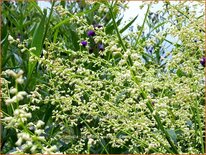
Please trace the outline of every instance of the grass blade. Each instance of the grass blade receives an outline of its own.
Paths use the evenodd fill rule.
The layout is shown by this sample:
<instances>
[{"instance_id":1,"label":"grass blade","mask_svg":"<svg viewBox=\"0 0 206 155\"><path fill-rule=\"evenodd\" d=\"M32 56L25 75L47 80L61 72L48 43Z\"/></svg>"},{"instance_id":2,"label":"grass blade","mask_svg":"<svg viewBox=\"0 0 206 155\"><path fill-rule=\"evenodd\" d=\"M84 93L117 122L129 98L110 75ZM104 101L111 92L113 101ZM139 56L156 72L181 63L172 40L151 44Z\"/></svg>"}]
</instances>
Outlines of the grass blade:
<instances>
[{"instance_id":1,"label":"grass blade","mask_svg":"<svg viewBox=\"0 0 206 155\"><path fill-rule=\"evenodd\" d=\"M37 2L31 1L32 6L39 11L39 13L43 16L44 15L41 9L37 4Z\"/></svg>"},{"instance_id":2,"label":"grass blade","mask_svg":"<svg viewBox=\"0 0 206 155\"><path fill-rule=\"evenodd\" d=\"M150 34L158 28L165 24L166 22L167 24L167 21L163 21L165 22L160 23L151 30L147 36L147 39L150 35Z\"/></svg>"},{"instance_id":3,"label":"grass blade","mask_svg":"<svg viewBox=\"0 0 206 155\"><path fill-rule=\"evenodd\" d=\"M151 113L156 121L158 125L158 126L164 135L170 145L172 149L173 153L178 154L178 151L175 145L171 139L170 135L169 134L164 127L158 114L153 115L153 111L154 111L151 103L149 102L146 103L146 104ZM142 92L142 96L145 100L147 97L147 96L145 92L143 90Z\"/></svg>"},{"instance_id":4,"label":"grass blade","mask_svg":"<svg viewBox=\"0 0 206 155\"><path fill-rule=\"evenodd\" d=\"M138 36L137 40L136 41L135 48L142 34L146 20L148 16L150 8L150 6L149 4L145 15L144 20L139 33Z\"/></svg>"},{"instance_id":5,"label":"grass blade","mask_svg":"<svg viewBox=\"0 0 206 155\"><path fill-rule=\"evenodd\" d=\"M195 115L196 113L197 122L196 123L198 124L198 128L199 132L201 139L200 137L201 147L201 151L204 155L205 151L203 137L203 129L202 131L203 128L201 122L201 118L198 106L198 101L195 101L195 107L193 109Z\"/></svg>"},{"instance_id":6,"label":"grass blade","mask_svg":"<svg viewBox=\"0 0 206 155\"><path fill-rule=\"evenodd\" d=\"M36 47L36 50L33 52L32 53L38 57L40 56L42 48L44 35L45 29L45 22L46 14L44 14L44 15L41 20L41 21L37 27L36 27L33 37L31 45L31 47ZM28 80L30 79L31 75L36 64L36 60L35 62L29 62L28 65Z\"/></svg>"},{"instance_id":7,"label":"grass blade","mask_svg":"<svg viewBox=\"0 0 206 155\"><path fill-rule=\"evenodd\" d=\"M107 1L108 8L109 6L109 11L111 15L114 26L118 37L121 45L125 53L126 51L126 47L123 42L122 37L121 39L120 33L118 29L117 24L114 17L112 6L111 7Z\"/></svg>"},{"instance_id":8,"label":"grass blade","mask_svg":"<svg viewBox=\"0 0 206 155\"><path fill-rule=\"evenodd\" d=\"M127 31L127 28L131 26L137 18L138 16L138 15L126 25L118 32L123 33L126 29Z\"/></svg>"},{"instance_id":9,"label":"grass blade","mask_svg":"<svg viewBox=\"0 0 206 155\"><path fill-rule=\"evenodd\" d=\"M79 117L84 123L92 134L96 136L94 137L98 137L96 133L94 131L83 118L79 116ZM107 154L109 154L107 150L101 141L101 139L99 139L101 145Z\"/></svg>"}]
</instances>

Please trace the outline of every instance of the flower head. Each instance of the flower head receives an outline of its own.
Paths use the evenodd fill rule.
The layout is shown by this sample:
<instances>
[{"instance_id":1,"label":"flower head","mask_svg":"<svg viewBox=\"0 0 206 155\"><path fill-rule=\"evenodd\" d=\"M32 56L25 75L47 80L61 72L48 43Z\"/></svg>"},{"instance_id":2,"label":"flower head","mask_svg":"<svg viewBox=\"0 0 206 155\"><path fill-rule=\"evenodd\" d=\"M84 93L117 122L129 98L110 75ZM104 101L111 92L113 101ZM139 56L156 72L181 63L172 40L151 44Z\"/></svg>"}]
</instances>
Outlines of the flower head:
<instances>
[{"instance_id":1,"label":"flower head","mask_svg":"<svg viewBox=\"0 0 206 155\"><path fill-rule=\"evenodd\" d=\"M200 61L200 62L205 68L206 57L203 57Z\"/></svg>"},{"instance_id":2,"label":"flower head","mask_svg":"<svg viewBox=\"0 0 206 155\"><path fill-rule=\"evenodd\" d=\"M87 45L87 41L81 41L81 45L85 47Z\"/></svg>"},{"instance_id":3,"label":"flower head","mask_svg":"<svg viewBox=\"0 0 206 155\"><path fill-rule=\"evenodd\" d=\"M104 46L101 42L99 45L98 43L98 48L100 51L104 51Z\"/></svg>"},{"instance_id":4,"label":"flower head","mask_svg":"<svg viewBox=\"0 0 206 155\"><path fill-rule=\"evenodd\" d=\"M13 41L14 39L10 34L8 37L8 41Z\"/></svg>"},{"instance_id":5,"label":"flower head","mask_svg":"<svg viewBox=\"0 0 206 155\"><path fill-rule=\"evenodd\" d=\"M89 30L87 33L88 36L95 36L95 32L93 30Z\"/></svg>"}]
</instances>

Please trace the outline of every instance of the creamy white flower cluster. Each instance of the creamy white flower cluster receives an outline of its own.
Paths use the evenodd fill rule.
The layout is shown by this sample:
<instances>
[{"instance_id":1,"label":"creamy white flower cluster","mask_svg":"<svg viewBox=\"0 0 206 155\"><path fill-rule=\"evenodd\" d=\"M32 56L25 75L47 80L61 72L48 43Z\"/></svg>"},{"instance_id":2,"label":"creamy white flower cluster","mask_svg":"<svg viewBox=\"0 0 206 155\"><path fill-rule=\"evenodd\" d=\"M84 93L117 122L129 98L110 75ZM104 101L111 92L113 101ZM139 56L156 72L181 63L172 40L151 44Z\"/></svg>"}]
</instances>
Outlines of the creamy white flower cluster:
<instances>
[{"instance_id":1,"label":"creamy white flower cluster","mask_svg":"<svg viewBox=\"0 0 206 155\"><path fill-rule=\"evenodd\" d=\"M6 92L13 96L7 96L5 103L9 106L27 97L30 99L28 104L22 105L12 111L12 115L4 113L3 122L6 128L16 128L18 140L16 142L17 147L15 148L17 152L42 153L48 154L59 153L86 153L97 148L104 150L106 146L118 149L124 149L132 153L150 153L156 152L167 153L171 146L167 138L159 125L160 122L179 152L180 153L201 153L197 146L201 145L201 130L204 126L204 75L203 68L198 60L202 54L201 49L204 43L200 41L203 37L202 34L196 35L190 31L190 25L196 30L200 28L191 22L179 31L176 27L169 27L167 31L177 35L183 44L171 51L172 58L167 60L167 64L162 67L144 62L141 54L145 54L144 47L154 45L155 37L138 45L138 48L132 46L125 40L123 41L128 49L123 50L116 35L107 35L104 29L99 29L95 32L94 41L101 41L108 46L104 50L108 58L97 57L93 54L85 50L75 51L68 49L64 46L65 42L52 43L47 40L45 42L47 48L43 50L43 55L39 58L33 58L40 62L40 66L45 69L42 76L47 82L36 85L34 91L27 93L23 91L19 91L15 86L8 88ZM44 106L52 107L50 120L47 123L42 120L37 120L30 122L37 112L44 112ZM14 78L17 84L22 84L23 80L23 71L16 72L8 70L4 73ZM80 18L74 14L71 21L78 21L81 27L77 30L80 35L86 30L87 26ZM56 126L56 132L51 139L47 138L48 129ZM201 45L186 44L196 36ZM64 152L58 150L62 145L67 146ZM178 11L173 8L171 14L178 15ZM161 40L164 34L158 34L157 38ZM103 5L98 11L106 11ZM62 8L57 8L57 10L64 14ZM173 20L173 15L167 18ZM184 21L181 16L178 20ZM192 33L187 35L186 30ZM8 86L8 81L3 83ZM194 46L198 48L195 52ZM64 58L60 55L64 53ZM11 36L8 40L12 41ZM94 28L88 25L88 28Z\"/></svg>"},{"instance_id":2,"label":"creamy white flower cluster","mask_svg":"<svg viewBox=\"0 0 206 155\"><path fill-rule=\"evenodd\" d=\"M13 97L7 97L7 100L6 98L5 103L7 105L11 105L9 104L15 103L24 99L24 96L27 96L27 93L24 91L18 91L17 86L15 88L13 87L10 88L9 92L12 96L13 94ZM21 70L20 69L17 73L12 70L5 70L7 71L3 72L3 76L4 75L14 78L17 85L19 84L23 84L24 80L23 75L23 71Z\"/></svg>"}]
</instances>

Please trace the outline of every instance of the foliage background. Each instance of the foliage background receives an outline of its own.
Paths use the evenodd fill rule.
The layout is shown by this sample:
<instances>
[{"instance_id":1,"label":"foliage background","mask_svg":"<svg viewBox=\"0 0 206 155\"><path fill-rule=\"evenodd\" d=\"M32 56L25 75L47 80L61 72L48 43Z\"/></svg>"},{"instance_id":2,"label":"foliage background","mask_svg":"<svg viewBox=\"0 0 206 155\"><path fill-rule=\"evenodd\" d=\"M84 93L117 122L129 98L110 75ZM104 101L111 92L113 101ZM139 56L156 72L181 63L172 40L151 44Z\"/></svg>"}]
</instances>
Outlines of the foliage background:
<instances>
[{"instance_id":1,"label":"foliage background","mask_svg":"<svg viewBox=\"0 0 206 155\"><path fill-rule=\"evenodd\" d=\"M126 4L120 1L113 1L109 3L103 0L89 3L85 1L52 2L49 10L41 10L35 1L29 2L2 2L1 52L2 60L1 64L2 74L1 78L2 84L2 143L1 149L3 153L105 153L204 153L205 142L204 121L204 88L205 84L204 73L205 59L201 60L204 56L205 38L205 12L198 16L196 8L205 4L200 1L189 6L184 2L172 4L168 1L164 2L163 9L157 12L151 12L152 3L146 2L141 6L147 9L142 23L136 25L137 31L128 30L138 17L127 22L124 26L120 26L123 16L122 11L126 8ZM169 41L166 36L178 37L178 42ZM164 45L165 42L174 46L171 52ZM87 31L93 31L96 35L90 35ZM82 45L82 41L87 41L87 46Z\"/></svg>"}]
</instances>

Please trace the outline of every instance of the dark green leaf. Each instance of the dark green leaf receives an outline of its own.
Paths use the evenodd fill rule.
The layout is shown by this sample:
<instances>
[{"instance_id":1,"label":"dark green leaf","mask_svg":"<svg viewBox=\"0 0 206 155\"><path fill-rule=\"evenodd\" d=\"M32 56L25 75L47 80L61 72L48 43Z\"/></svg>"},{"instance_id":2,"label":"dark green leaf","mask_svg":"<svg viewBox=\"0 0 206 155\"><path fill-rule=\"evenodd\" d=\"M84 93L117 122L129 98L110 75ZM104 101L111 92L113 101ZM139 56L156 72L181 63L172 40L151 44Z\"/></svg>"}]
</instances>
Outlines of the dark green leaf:
<instances>
[{"instance_id":1,"label":"dark green leaf","mask_svg":"<svg viewBox=\"0 0 206 155\"><path fill-rule=\"evenodd\" d=\"M43 41L44 34L45 30L45 22L46 14L44 14L44 15L41 20L41 21L36 28L34 33L31 45L31 47L36 47L36 50L33 52L32 53L38 57L39 57L42 51ZM28 78L30 78L34 68L36 64L36 62L29 62L28 65L29 66L28 69Z\"/></svg>"},{"instance_id":2,"label":"dark green leaf","mask_svg":"<svg viewBox=\"0 0 206 155\"><path fill-rule=\"evenodd\" d=\"M133 24L136 19L137 19L138 15L126 25L120 30L120 33L122 33L126 30Z\"/></svg>"}]
</instances>

